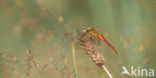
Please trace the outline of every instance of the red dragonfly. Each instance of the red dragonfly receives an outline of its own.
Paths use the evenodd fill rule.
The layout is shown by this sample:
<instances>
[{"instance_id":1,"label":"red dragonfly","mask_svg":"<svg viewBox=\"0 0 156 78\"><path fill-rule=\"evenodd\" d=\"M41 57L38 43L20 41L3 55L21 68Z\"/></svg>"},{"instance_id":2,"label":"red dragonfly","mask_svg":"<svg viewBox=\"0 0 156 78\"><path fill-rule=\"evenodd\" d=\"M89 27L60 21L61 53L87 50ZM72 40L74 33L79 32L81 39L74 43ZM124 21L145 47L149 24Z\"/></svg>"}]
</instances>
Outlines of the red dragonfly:
<instances>
[{"instance_id":1,"label":"red dragonfly","mask_svg":"<svg viewBox=\"0 0 156 78\"><path fill-rule=\"evenodd\" d=\"M85 28L83 32L86 33L88 33L92 35L96 36L101 39L111 48L112 48L116 56L118 56L116 49L104 38L102 34L97 31L97 30L91 27L92 28L86 28L88 29Z\"/></svg>"}]
</instances>

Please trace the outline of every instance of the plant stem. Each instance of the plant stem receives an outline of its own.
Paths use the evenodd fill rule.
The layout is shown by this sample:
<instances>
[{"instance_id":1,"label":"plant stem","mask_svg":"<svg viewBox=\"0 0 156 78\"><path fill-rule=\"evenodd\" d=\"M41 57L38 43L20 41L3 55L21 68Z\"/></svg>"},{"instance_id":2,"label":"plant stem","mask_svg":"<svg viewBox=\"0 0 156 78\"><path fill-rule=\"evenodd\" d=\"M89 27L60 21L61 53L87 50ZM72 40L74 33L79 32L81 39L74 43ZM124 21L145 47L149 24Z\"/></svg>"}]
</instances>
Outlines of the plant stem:
<instances>
[{"instance_id":1,"label":"plant stem","mask_svg":"<svg viewBox=\"0 0 156 78\"><path fill-rule=\"evenodd\" d=\"M76 65L76 59L75 54L74 41L72 37L72 54L73 58L74 70L74 78L78 78Z\"/></svg>"},{"instance_id":2,"label":"plant stem","mask_svg":"<svg viewBox=\"0 0 156 78\"><path fill-rule=\"evenodd\" d=\"M103 64L102 66L103 68L109 76L111 78L113 78L111 74L108 70Z\"/></svg>"}]
</instances>

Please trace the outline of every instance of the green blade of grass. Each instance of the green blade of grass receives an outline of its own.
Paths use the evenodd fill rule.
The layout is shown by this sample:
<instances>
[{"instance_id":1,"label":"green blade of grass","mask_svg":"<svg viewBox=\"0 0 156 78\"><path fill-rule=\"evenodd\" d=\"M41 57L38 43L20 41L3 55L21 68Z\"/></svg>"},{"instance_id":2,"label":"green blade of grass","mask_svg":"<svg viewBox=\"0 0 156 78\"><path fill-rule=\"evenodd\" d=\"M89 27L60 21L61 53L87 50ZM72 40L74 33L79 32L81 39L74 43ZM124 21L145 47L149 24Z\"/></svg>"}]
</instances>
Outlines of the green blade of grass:
<instances>
[{"instance_id":1,"label":"green blade of grass","mask_svg":"<svg viewBox=\"0 0 156 78\"><path fill-rule=\"evenodd\" d=\"M72 54L73 58L74 70L74 78L78 78L76 65L76 59L75 54L74 41L72 37Z\"/></svg>"}]
</instances>

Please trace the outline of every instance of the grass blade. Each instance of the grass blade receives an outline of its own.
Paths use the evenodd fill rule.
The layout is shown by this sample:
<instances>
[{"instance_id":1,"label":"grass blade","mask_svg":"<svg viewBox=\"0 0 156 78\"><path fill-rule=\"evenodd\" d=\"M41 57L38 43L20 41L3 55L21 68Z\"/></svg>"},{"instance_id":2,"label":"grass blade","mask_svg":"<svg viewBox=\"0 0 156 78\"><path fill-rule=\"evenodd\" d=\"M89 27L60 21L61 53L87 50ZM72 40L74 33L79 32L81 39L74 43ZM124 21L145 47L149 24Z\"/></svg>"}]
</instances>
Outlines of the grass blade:
<instances>
[{"instance_id":1,"label":"grass blade","mask_svg":"<svg viewBox=\"0 0 156 78\"><path fill-rule=\"evenodd\" d=\"M72 54L73 58L74 70L74 78L78 78L76 65L76 59L75 54L74 41L72 37Z\"/></svg>"}]
</instances>

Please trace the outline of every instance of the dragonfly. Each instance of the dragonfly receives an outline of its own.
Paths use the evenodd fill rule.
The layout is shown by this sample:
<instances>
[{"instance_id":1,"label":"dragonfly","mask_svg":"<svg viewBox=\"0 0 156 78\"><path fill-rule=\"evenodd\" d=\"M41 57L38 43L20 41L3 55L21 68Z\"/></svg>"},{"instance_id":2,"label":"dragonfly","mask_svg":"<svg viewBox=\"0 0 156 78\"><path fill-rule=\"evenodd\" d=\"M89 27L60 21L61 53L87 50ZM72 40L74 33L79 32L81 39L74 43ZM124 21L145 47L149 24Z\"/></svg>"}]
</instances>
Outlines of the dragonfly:
<instances>
[{"instance_id":1,"label":"dragonfly","mask_svg":"<svg viewBox=\"0 0 156 78\"><path fill-rule=\"evenodd\" d=\"M92 28L85 28L83 29L83 33L85 33L92 34L90 35L96 36L102 40L111 48L112 48L112 49L116 56L118 56L116 49L106 40L102 34L98 32L95 28L91 27Z\"/></svg>"}]
</instances>

